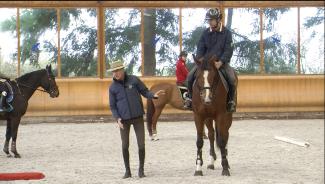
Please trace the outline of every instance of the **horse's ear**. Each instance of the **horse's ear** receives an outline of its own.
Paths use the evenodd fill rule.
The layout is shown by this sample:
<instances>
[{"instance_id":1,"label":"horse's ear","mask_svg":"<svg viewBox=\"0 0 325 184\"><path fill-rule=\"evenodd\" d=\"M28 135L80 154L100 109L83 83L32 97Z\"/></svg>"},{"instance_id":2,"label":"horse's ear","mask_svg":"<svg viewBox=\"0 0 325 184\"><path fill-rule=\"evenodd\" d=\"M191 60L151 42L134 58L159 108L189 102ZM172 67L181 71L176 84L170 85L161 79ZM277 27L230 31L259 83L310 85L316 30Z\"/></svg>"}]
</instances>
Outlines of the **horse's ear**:
<instances>
[{"instance_id":1,"label":"horse's ear","mask_svg":"<svg viewBox=\"0 0 325 184\"><path fill-rule=\"evenodd\" d=\"M48 66L49 71L52 71L52 67L50 63Z\"/></svg>"},{"instance_id":2,"label":"horse's ear","mask_svg":"<svg viewBox=\"0 0 325 184\"><path fill-rule=\"evenodd\" d=\"M209 60L209 63L213 65L214 63L217 59L216 55L212 55Z\"/></svg>"},{"instance_id":3,"label":"horse's ear","mask_svg":"<svg viewBox=\"0 0 325 184\"><path fill-rule=\"evenodd\" d=\"M193 54L192 55L193 59L198 66L200 66L201 65L203 60L196 59L198 58Z\"/></svg>"}]
</instances>

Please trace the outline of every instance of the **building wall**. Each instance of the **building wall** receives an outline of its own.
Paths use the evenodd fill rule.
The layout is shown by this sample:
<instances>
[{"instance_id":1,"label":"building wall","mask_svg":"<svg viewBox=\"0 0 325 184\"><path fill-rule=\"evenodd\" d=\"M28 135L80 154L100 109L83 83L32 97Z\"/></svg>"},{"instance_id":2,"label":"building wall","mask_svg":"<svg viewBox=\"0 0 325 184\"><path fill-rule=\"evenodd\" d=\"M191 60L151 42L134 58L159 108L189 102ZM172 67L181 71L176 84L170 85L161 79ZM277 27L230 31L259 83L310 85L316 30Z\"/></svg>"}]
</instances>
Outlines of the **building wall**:
<instances>
[{"instance_id":1,"label":"building wall","mask_svg":"<svg viewBox=\"0 0 325 184\"><path fill-rule=\"evenodd\" d=\"M293 112L324 111L324 75L303 75L281 76L269 76L253 75L251 76L239 76L238 95L238 112ZM111 83L111 79L76 78L74 79L57 79L57 83L60 91L60 96L54 99L50 98L48 94L37 91L32 97L29 102L29 106L26 116L49 116L72 115L110 115L108 99L108 88ZM175 77L140 77L149 89L154 83L165 82L175 83ZM190 113L190 111L177 110L167 105L162 113L176 113L185 112ZM144 104L146 108L146 100L143 99Z\"/></svg>"}]
</instances>

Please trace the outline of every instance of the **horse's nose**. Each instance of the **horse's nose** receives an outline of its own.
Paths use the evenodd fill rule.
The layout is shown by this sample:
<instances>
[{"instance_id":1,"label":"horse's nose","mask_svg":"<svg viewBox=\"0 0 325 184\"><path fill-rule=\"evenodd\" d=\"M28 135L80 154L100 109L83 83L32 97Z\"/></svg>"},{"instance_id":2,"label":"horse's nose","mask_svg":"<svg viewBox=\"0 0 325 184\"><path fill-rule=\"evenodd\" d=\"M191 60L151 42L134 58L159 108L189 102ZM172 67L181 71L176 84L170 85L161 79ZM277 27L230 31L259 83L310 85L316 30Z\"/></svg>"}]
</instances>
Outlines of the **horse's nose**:
<instances>
[{"instance_id":1,"label":"horse's nose","mask_svg":"<svg viewBox=\"0 0 325 184\"><path fill-rule=\"evenodd\" d=\"M211 105L211 101L212 103L211 98L206 98L204 101L205 104L207 105Z\"/></svg>"}]
</instances>

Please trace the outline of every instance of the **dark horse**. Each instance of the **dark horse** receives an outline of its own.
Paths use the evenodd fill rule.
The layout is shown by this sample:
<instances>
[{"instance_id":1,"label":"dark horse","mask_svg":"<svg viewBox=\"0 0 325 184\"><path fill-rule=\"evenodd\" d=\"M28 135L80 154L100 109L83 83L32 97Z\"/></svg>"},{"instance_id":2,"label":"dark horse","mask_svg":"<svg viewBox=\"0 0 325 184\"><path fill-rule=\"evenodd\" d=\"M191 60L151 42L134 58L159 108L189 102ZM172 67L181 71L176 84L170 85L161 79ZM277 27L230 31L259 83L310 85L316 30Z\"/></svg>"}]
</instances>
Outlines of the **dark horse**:
<instances>
[{"instance_id":1,"label":"dark horse","mask_svg":"<svg viewBox=\"0 0 325 184\"><path fill-rule=\"evenodd\" d=\"M6 138L3 150L9 158L11 156L9 152L9 142L12 137L11 151L17 159L21 157L17 151L16 144L18 128L22 117L25 113L27 109L28 105L28 101L35 91L36 90L43 91L49 93L50 97L54 98L59 96L59 90L57 85L55 81L55 78L52 72L51 64L44 69L28 73L12 81L8 81L11 86L12 86L14 94L14 98L12 102L14 109L13 111L0 114L0 120L7 120L6 134ZM41 86L44 90L36 89ZM0 85L0 87L4 84Z\"/></svg>"},{"instance_id":2,"label":"dark horse","mask_svg":"<svg viewBox=\"0 0 325 184\"><path fill-rule=\"evenodd\" d=\"M196 75L196 79L193 85L192 106L193 104L194 117L197 133L197 139L196 143L197 147L196 170L194 176L203 175L202 170L203 161L202 156L202 150L204 141L202 137L204 128L204 124L206 124L208 131L208 136L210 143L210 153L211 161L207 169L214 169L214 163L217 158L214 147L214 141L216 137L216 145L220 148L221 154L222 175L230 176L228 160L227 159L227 145L229 134L229 129L232 123L232 113L228 113L226 109L227 93L227 89L223 83L222 74L215 68L214 63L217 57L213 56L203 63L195 59L195 61L198 67ZM214 127L213 125L213 121L205 121L209 119L215 120Z\"/></svg>"}]
</instances>

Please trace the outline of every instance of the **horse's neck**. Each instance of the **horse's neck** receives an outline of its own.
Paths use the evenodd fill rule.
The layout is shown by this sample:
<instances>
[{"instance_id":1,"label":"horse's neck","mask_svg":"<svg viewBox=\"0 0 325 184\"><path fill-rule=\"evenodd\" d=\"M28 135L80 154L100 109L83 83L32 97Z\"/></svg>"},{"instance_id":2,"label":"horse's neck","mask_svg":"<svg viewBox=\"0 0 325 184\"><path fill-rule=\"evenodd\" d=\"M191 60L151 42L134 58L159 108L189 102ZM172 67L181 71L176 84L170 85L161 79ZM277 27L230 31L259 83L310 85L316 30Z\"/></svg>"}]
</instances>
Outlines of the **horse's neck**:
<instances>
[{"instance_id":1,"label":"horse's neck","mask_svg":"<svg viewBox=\"0 0 325 184\"><path fill-rule=\"evenodd\" d=\"M42 73L41 71L38 71L27 74L16 81L20 84L19 87L20 91L24 96L27 100L29 100L36 90L37 88L41 86L41 79Z\"/></svg>"}]
</instances>

